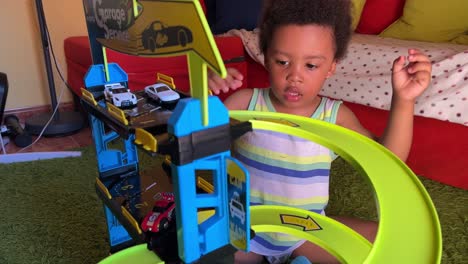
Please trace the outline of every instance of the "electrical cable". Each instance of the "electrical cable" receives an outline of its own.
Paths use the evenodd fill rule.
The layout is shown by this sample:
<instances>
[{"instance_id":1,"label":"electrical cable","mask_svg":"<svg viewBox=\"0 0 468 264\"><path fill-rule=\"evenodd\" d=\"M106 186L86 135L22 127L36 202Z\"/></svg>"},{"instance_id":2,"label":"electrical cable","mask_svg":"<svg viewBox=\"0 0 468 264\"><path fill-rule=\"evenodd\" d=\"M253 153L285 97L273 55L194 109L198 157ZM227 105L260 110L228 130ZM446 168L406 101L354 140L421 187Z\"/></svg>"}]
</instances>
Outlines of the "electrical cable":
<instances>
[{"instance_id":1,"label":"electrical cable","mask_svg":"<svg viewBox=\"0 0 468 264\"><path fill-rule=\"evenodd\" d=\"M47 128L50 123L51 123L57 112L61 103L62 98L66 87L62 87L59 94L58 101L58 102L55 108L54 108L50 118L46 123L41 131L35 140L29 145L17 151L17 153L20 153L27 149L31 147L41 139L43 134ZM47 36L47 40L48 44L47 47L49 50L51 52L55 67L62 81L69 90L71 90L70 86L63 76L61 69L57 61L54 51L46 19L44 14L44 25Z\"/></svg>"}]
</instances>

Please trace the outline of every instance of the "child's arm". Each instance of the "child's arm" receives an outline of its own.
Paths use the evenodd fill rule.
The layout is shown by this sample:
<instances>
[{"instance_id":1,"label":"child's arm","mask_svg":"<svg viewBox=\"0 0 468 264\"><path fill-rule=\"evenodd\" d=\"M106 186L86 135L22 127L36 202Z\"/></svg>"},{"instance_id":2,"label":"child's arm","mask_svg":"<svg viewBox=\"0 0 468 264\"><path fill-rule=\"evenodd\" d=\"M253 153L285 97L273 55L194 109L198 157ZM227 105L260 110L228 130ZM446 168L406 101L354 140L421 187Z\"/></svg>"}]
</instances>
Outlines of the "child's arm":
<instances>
[{"instance_id":1,"label":"child's arm","mask_svg":"<svg viewBox=\"0 0 468 264\"><path fill-rule=\"evenodd\" d=\"M404 56L401 56L394 61L392 73L392 79L393 93L390 114L386 129L380 140L380 142L397 155L403 160L407 158L411 147L413 132L413 124L414 106L416 98L423 93L430 83L432 66L428 57L421 52L415 49L409 49L407 59L409 65L405 65L406 60Z\"/></svg>"},{"instance_id":2,"label":"child's arm","mask_svg":"<svg viewBox=\"0 0 468 264\"><path fill-rule=\"evenodd\" d=\"M364 135L375 139L394 153L404 162L407 158L411 147L413 131L413 126L414 104L416 99L429 85L431 77L431 64L428 57L417 50L409 49L408 63L405 67L405 57L401 56L394 61L392 76L393 93L389 119L385 131L381 137L377 138L362 126L352 111L344 105L340 107L338 115L337 124L353 130Z\"/></svg>"},{"instance_id":3,"label":"child's arm","mask_svg":"<svg viewBox=\"0 0 468 264\"><path fill-rule=\"evenodd\" d=\"M221 92L227 92L232 89L235 90L242 86L243 76L237 69L233 68L227 68L227 74L226 78L222 78L214 72L210 71L208 75L208 87L213 93L217 95ZM232 94L224 101L224 105L230 110L247 110L249 103L253 93L253 89L242 89L237 91Z\"/></svg>"}]
</instances>

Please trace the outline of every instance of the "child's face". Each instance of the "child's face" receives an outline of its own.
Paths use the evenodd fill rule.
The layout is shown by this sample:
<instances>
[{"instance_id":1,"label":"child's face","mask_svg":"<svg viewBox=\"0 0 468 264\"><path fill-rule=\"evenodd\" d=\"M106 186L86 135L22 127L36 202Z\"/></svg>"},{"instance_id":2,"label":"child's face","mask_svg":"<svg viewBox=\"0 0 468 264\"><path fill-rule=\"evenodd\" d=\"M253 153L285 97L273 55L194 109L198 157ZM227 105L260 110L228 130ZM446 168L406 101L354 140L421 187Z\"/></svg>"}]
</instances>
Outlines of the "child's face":
<instances>
[{"instance_id":1,"label":"child's face","mask_svg":"<svg viewBox=\"0 0 468 264\"><path fill-rule=\"evenodd\" d=\"M287 113L306 116L310 116L316 108L320 100L317 96L326 78L332 75L335 70L336 62L334 58L335 51L333 38L331 29L327 27L323 27L315 25L287 25L278 28L275 32L266 54L265 59L265 65L269 72L271 85L271 92L270 97L277 111Z\"/></svg>"}]
</instances>

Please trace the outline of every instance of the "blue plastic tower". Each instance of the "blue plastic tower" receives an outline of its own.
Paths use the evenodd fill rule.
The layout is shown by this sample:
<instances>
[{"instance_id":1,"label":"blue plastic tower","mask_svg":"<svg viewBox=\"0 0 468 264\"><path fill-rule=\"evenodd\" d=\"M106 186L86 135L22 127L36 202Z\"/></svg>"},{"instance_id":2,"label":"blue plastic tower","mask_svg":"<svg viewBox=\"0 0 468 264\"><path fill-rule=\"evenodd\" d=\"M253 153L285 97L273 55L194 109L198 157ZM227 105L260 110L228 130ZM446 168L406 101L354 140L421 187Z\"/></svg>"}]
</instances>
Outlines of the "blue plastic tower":
<instances>
[{"instance_id":1,"label":"blue plastic tower","mask_svg":"<svg viewBox=\"0 0 468 264\"><path fill-rule=\"evenodd\" d=\"M105 131L104 123L94 115L89 115L93 138L94 139L98 164L99 178L107 188L113 197L126 196L131 196L140 190L140 186L138 166L138 156L136 146L133 144L134 140L134 134L130 134L127 139L122 139L123 143L122 150L109 148L109 144L120 137L118 133L112 130L108 132ZM96 89L96 87L104 87L105 84L118 82L127 84L128 80L127 75L119 65L114 63L109 63L108 68L110 79L106 81L104 66L101 64L92 65L89 69L84 80L86 89ZM133 244L132 238L108 207L104 206L111 252L114 252ZM105 102L99 102L100 106L105 107ZM137 199L132 199L133 204L139 201Z\"/></svg>"}]
</instances>

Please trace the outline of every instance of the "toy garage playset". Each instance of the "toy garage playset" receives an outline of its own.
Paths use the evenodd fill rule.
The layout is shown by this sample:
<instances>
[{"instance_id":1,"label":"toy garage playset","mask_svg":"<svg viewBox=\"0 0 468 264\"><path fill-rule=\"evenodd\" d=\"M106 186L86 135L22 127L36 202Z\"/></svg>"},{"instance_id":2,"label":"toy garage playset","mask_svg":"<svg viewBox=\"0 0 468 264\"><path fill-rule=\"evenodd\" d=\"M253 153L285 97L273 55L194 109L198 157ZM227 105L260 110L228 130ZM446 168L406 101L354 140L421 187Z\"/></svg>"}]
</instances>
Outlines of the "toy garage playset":
<instances>
[{"instance_id":1,"label":"toy garage playset","mask_svg":"<svg viewBox=\"0 0 468 264\"><path fill-rule=\"evenodd\" d=\"M238 250L249 251L249 238L259 232L283 232L311 241L322 247L344 263L440 263L442 242L439 220L429 195L412 171L389 151L374 141L346 129L316 120L283 114L248 111L228 111L216 96L209 96L207 85L207 67L221 76L226 76L226 70L198 0L83 0L93 60L93 64L87 72L81 100L83 107L89 114L97 155L99 176L96 180L96 191L103 201L112 255L101 263L213 263L233 261L233 254ZM353 230L325 216L304 210L281 206L249 206L249 174L238 161L229 155L232 140L254 129L280 131L316 142L329 148L341 156L368 177L375 190L375 198L378 203L380 223L377 236L373 245ZM136 56L169 56L185 54L188 60L190 75L190 96L178 92L171 77L155 73L155 87L169 87L170 96L161 93L169 90L131 92L128 86L128 76L118 64L106 62L106 48ZM172 181L172 190L154 192L159 182L151 182L139 175L138 149L161 161L162 167L160 179L169 177ZM117 148L113 142L117 140L123 141Z\"/></svg>"}]
</instances>

